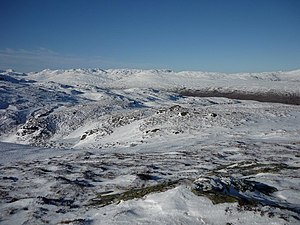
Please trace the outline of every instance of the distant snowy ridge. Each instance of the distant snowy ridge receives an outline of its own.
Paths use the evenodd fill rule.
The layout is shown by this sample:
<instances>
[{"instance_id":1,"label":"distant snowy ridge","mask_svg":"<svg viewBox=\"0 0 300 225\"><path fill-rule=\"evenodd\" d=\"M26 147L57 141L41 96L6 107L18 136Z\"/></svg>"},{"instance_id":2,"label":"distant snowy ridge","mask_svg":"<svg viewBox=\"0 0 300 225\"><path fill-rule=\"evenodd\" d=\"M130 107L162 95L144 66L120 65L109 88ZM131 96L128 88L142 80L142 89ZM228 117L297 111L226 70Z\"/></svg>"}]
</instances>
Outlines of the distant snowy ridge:
<instances>
[{"instance_id":1,"label":"distant snowy ridge","mask_svg":"<svg viewBox=\"0 0 300 225\"><path fill-rule=\"evenodd\" d=\"M49 81L55 78L57 82L66 83L75 82L71 79L67 80L67 78L76 78L76 82L88 83L92 81L94 85L99 79L114 82L109 85L120 85L118 81L132 87L138 87L159 84L166 87L173 86L185 86L189 88L204 83L215 82L211 84L224 86L227 84L238 85L239 82L245 81L259 84L262 81L295 82L300 81L300 70L289 71L285 72L284 71L274 72L252 73L239 73L231 74L210 72L190 71L175 72L171 70L149 70L127 69L110 69L106 70L100 69L81 69L59 70L51 70L47 69L39 72L28 73L28 77L34 80L43 81ZM89 76L90 80L84 80ZM144 83L150 81L150 84ZM103 85L102 83L98 83L98 85Z\"/></svg>"},{"instance_id":2,"label":"distant snowy ridge","mask_svg":"<svg viewBox=\"0 0 300 225\"><path fill-rule=\"evenodd\" d=\"M300 78L300 70L256 73L239 73L233 74L191 71L176 72L169 70L148 70L126 69L111 69L107 70L97 69L73 69L69 70L45 70L38 72L28 74L28 78L36 81L43 82L54 81L62 84L73 85L90 85L100 87L116 89L141 88L156 88L166 90L176 91L181 94L185 94L206 97L224 97L237 99L266 101L293 104L300 104L300 90L299 86Z\"/></svg>"},{"instance_id":3,"label":"distant snowy ridge","mask_svg":"<svg viewBox=\"0 0 300 225\"><path fill-rule=\"evenodd\" d=\"M39 72L32 72L27 74L14 72L13 70L8 70L0 72L1 79L9 79L6 75L10 76L14 79L21 76L25 79L40 82L52 82L79 87L91 87L115 89L144 88L154 88L162 90L172 91L184 95L202 97L222 97L245 100L254 100L266 102L274 102L290 104L300 104L300 90L299 86L300 78L300 70L256 73L238 73L232 74L211 72L189 71L175 72L171 70L161 70L121 69L106 69L95 68L93 69L80 69L54 70L46 69Z\"/></svg>"}]
</instances>

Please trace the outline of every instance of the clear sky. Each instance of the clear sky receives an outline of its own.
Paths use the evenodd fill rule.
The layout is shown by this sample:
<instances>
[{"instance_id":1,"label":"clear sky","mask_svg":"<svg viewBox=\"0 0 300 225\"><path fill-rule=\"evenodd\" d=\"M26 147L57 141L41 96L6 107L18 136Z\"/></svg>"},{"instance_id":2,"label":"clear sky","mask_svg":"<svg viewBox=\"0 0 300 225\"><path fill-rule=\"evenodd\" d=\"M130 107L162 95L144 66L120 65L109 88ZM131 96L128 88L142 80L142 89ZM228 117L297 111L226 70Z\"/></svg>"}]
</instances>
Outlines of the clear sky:
<instances>
[{"instance_id":1,"label":"clear sky","mask_svg":"<svg viewBox=\"0 0 300 225\"><path fill-rule=\"evenodd\" d=\"M12 68L19 71L35 71L47 68L54 69L77 68L113 68L172 69L177 71L190 70L233 72L246 72L289 70L300 68L300 0L0 0L0 69Z\"/></svg>"}]
</instances>

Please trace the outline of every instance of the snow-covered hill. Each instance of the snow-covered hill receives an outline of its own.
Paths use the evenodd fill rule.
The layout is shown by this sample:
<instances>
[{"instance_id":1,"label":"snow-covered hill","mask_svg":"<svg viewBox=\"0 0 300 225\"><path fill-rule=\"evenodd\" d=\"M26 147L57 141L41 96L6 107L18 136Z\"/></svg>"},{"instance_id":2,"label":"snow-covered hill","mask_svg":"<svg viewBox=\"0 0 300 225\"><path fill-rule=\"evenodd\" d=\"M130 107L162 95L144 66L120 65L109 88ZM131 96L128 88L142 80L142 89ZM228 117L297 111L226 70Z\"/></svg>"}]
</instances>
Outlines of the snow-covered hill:
<instances>
[{"instance_id":1,"label":"snow-covered hill","mask_svg":"<svg viewBox=\"0 0 300 225\"><path fill-rule=\"evenodd\" d=\"M106 87L123 88L177 88L182 87L194 89L210 86L216 87L247 88L247 89L258 88L254 90L261 90L259 88L289 90L296 89L297 84L300 80L300 70L288 71L256 73L242 73L232 74L190 71L176 72L169 70L146 70L124 69L111 69L107 70L97 69L83 69L61 70L49 70L47 69L40 72L29 73L27 78L38 81L52 81L64 84L73 85L82 84L106 86Z\"/></svg>"},{"instance_id":2,"label":"snow-covered hill","mask_svg":"<svg viewBox=\"0 0 300 225\"><path fill-rule=\"evenodd\" d=\"M297 224L300 220L299 168L300 130L300 70L284 72L227 74L191 71L177 72L168 70L92 69L73 69L69 70L47 70L25 74L8 70L0 72L0 151L2 155L0 159L1 180L0 191L0 224L167 224L270 224Z\"/></svg>"},{"instance_id":3,"label":"snow-covered hill","mask_svg":"<svg viewBox=\"0 0 300 225\"><path fill-rule=\"evenodd\" d=\"M202 97L227 97L227 98L277 102L281 103L300 104L299 98L300 94L299 84L300 78L300 70L282 72L248 73L229 74L221 73L214 73L190 71L176 72L169 70L113 70L91 69L75 69L71 70L57 70L53 71L49 70L29 74L28 78L38 81L52 81L68 85L94 85L112 89L145 88L154 88L162 90L173 91L186 95L194 95Z\"/></svg>"},{"instance_id":4,"label":"snow-covered hill","mask_svg":"<svg viewBox=\"0 0 300 225\"><path fill-rule=\"evenodd\" d=\"M222 99L221 109L215 109L219 100L213 100L205 98L186 97L184 96L217 97L227 97L235 99L245 99L300 104L300 92L299 83L300 71L253 74L231 74L192 72L175 72L167 70L112 70L90 69L74 69L72 70L45 70L35 73L26 74L16 73L11 70L1 72L1 79L2 86L1 95L1 140L18 143L60 147L101 147L112 144L109 139L116 140L115 133L124 126L129 130L137 130L133 135L135 140L156 136L142 133L155 128L144 124L149 124L148 120L157 120L158 126L162 126L165 122L173 124L167 128L165 132L192 132L194 123L199 124L210 124L207 126L216 126L215 121L208 116L214 111L221 111L222 119L227 122L233 120L232 116L222 112L225 107L227 111L234 105L246 104L249 108L253 105L235 100ZM127 131L124 141L128 145L132 144ZM179 106L174 110L170 110L175 105ZM177 116L184 112L187 116ZM202 130L199 125L195 130ZM258 115L253 109L253 114ZM246 119L246 115L240 115ZM185 126L190 122L190 126ZM230 124L226 124L227 129ZM165 113L156 113L160 111Z\"/></svg>"}]
</instances>

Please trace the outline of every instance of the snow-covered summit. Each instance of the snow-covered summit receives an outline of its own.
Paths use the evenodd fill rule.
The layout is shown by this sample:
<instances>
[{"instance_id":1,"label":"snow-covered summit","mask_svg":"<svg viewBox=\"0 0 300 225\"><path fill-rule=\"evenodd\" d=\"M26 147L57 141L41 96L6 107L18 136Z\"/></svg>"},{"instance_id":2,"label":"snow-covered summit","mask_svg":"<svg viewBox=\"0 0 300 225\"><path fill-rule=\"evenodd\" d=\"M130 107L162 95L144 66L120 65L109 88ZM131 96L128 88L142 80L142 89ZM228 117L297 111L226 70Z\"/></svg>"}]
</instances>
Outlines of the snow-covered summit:
<instances>
[{"instance_id":1,"label":"snow-covered summit","mask_svg":"<svg viewBox=\"0 0 300 225\"><path fill-rule=\"evenodd\" d=\"M18 72L14 71L16 70L11 69L8 69L4 70L0 70L0 75L4 75L17 76L27 76L27 75L26 73Z\"/></svg>"},{"instance_id":2,"label":"snow-covered summit","mask_svg":"<svg viewBox=\"0 0 300 225\"><path fill-rule=\"evenodd\" d=\"M88 84L97 86L101 86L129 88L136 88L141 87L154 88L158 87L166 89L182 87L196 89L206 87L233 87L242 89L246 87L250 88L266 88L270 89L274 87L275 89L292 88L297 89L295 82L300 80L300 70L290 71L285 72L281 71L277 72L251 73L239 73L233 74L191 71L176 72L169 70L149 70L127 69L109 69L105 70L99 69L81 69L59 70L51 70L47 69L39 72L29 73L28 78L38 81L54 81L59 83L71 85L78 84Z\"/></svg>"}]
</instances>

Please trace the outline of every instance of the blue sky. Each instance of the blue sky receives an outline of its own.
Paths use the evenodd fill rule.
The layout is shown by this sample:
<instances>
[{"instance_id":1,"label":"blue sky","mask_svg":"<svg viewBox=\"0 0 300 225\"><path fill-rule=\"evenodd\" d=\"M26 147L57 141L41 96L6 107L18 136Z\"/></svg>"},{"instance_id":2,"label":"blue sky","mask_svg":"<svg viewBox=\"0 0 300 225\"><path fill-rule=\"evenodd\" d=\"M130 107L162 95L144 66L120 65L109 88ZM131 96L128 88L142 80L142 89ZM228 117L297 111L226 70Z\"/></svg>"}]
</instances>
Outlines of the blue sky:
<instances>
[{"instance_id":1,"label":"blue sky","mask_svg":"<svg viewBox=\"0 0 300 225\"><path fill-rule=\"evenodd\" d=\"M0 18L0 69L13 68L19 71L36 71L46 68L55 69L78 68L141 68L145 69L156 68L172 69L177 71L190 70L233 72L250 72L300 69L300 0L294 0L87 0L0 0L1 13Z\"/></svg>"}]
</instances>

